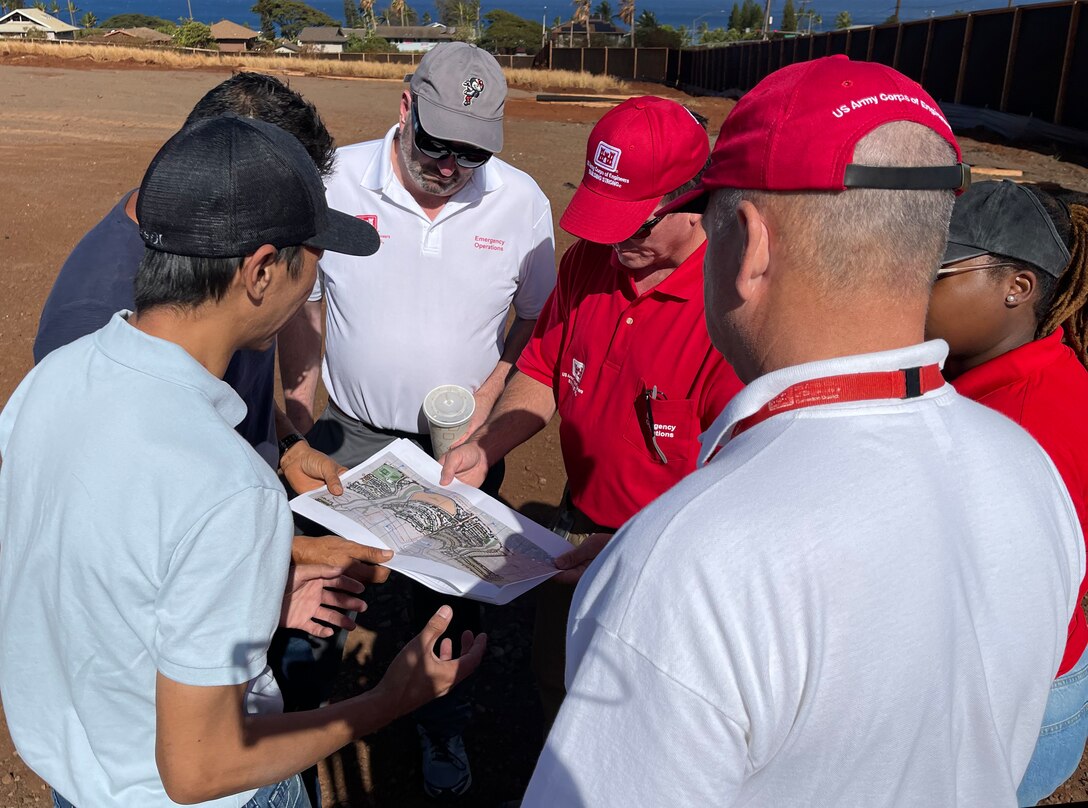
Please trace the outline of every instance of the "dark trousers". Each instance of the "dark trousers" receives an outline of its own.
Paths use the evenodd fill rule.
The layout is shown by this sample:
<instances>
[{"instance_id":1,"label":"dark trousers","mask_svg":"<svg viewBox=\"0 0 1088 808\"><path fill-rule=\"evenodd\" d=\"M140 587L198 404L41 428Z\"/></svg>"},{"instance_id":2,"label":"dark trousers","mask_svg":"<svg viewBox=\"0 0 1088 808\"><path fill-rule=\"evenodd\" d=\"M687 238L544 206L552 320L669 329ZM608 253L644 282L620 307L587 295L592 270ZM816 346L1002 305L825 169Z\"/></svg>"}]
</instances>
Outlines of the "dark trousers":
<instances>
[{"instance_id":1,"label":"dark trousers","mask_svg":"<svg viewBox=\"0 0 1088 808\"><path fill-rule=\"evenodd\" d=\"M567 625L575 587L550 580L538 586L532 650L532 669L538 685L543 713L545 738L556 718L566 694L565 685L565 654ZM565 490L564 495L550 529L577 547L594 533L615 533L614 529L597 525L570 502L569 492Z\"/></svg>"}]
</instances>

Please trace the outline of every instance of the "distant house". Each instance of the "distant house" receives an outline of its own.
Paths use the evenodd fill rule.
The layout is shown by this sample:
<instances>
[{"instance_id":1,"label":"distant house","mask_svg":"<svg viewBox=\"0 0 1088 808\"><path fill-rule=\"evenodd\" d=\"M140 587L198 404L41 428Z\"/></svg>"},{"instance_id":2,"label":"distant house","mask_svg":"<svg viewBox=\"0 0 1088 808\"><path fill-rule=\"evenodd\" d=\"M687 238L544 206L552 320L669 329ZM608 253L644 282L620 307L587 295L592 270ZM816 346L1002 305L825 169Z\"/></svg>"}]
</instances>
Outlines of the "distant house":
<instances>
[{"instance_id":1,"label":"distant house","mask_svg":"<svg viewBox=\"0 0 1088 808\"><path fill-rule=\"evenodd\" d=\"M285 41L276 45L273 51L274 54L289 55L296 55L300 52L300 48L298 45Z\"/></svg>"},{"instance_id":2,"label":"distant house","mask_svg":"<svg viewBox=\"0 0 1088 808\"><path fill-rule=\"evenodd\" d=\"M298 44L314 51L328 53L342 53L347 37L339 26L313 26L302 29L299 35Z\"/></svg>"},{"instance_id":3,"label":"distant house","mask_svg":"<svg viewBox=\"0 0 1088 808\"><path fill-rule=\"evenodd\" d=\"M216 42L220 52L243 52L251 49L253 43L259 36L258 32L252 30L242 25L224 19L210 26L212 37Z\"/></svg>"},{"instance_id":4,"label":"distant house","mask_svg":"<svg viewBox=\"0 0 1088 808\"><path fill-rule=\"evenodd\" d=\"M378 25L374 31L374 35L385 39L395 46L398 51L407 52L415 52L428 51L441 42L451 41L457 39L456 28L447 26L441 23L433 23L428 25L408 26ZM361 30L356 34L362 38L366 38L366 32Z\"/></svg>"},{"instance_id":5,"label":"distant house","mask_svg":"<svg viewBox=\"0 0 1088 808\"><path fill-rule=\"evenodd\" d=\"M126 29L114 29L102 36L104 40L116 43L121 42L128 44L163 44L172 42L172 38L168 35L156 30L145 27L137 27Z\"/></svg>"},{"instance_id":6,"label":"distant house","mask_svg":"<svg viewBox=\"0 0 1088 808\"><path fill-rule=\"evenodd\" d=\"M629 31L616 25L611 21L592 17L588 22L589 32L592 36L592 45L605 47L622 46L629 44ZM550 29L548 33L548 41L553 45L561 47L584 47L588 45L587 38L587 22L573 22L568 20Z\"/></svg>"},{"instance_id":7,"label":"distant house","mask_svg":"<svg viewBox=\"0 0 1088 808\"><path fill-rule=\"evenodd\" d=\"M73 41L75 32L80 28L64 22L36 8L19 8L0 16L0 37L11 38L44 38L50 40L60 40Z\"/></svg>"}]
</instances>

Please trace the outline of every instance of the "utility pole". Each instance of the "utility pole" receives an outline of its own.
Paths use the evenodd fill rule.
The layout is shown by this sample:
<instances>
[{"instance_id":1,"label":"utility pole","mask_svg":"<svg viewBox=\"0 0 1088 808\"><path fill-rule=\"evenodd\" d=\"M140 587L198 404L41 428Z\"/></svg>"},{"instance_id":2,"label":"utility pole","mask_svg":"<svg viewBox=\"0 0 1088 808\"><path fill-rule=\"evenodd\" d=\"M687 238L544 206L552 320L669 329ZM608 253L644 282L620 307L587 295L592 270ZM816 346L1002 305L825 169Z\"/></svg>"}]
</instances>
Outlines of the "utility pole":
<instances>
[{"instance_id":1,"label":"utility pole","mask_svg":"<svg viewBox=\"0 0 1088 808\"><path fill-rule=\"evenodd\" d=\"M769 38L769 30L771 15L771 0L767 0L765 8L765 13L763 21L763 39L765 40Z\"/></svg>"},{"instance_id":2,"label":"utility pole","mask_svg":"<svg viewBox=\"0 0 1088 808\"><path fill-rule=\"evenodd\" d=\"M895 12L894 13L894 18L897 24L900 20L900 16L901 0L896 0ZM1009 1L1011 5L1011 0L1009 0Z\"/></svg>"}]
</instances>

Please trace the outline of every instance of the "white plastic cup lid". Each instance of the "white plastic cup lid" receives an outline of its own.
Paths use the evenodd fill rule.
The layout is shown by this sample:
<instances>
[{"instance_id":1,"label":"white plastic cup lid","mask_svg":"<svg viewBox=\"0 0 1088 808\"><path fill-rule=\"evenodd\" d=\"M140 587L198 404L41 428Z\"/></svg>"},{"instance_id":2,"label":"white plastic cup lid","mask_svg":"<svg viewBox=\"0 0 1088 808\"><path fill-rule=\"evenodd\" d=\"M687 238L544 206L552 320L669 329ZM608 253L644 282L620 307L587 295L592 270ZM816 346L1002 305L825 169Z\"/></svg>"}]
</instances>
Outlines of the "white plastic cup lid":
<instances>
[{"instance_id":1,"label":"white plastic cup lid","mask_svg":"<svg viewBox=\"0 0 1088 808\"><path fill-rule=\"evenodd\" d=\"M471 418L475 408L475 403L472 393L468 390L457 385L442 385L433 389L426 395L423 406L424 413L430 422L440 426L457 426L466 422Z\"/></svg>"}]
</instances>

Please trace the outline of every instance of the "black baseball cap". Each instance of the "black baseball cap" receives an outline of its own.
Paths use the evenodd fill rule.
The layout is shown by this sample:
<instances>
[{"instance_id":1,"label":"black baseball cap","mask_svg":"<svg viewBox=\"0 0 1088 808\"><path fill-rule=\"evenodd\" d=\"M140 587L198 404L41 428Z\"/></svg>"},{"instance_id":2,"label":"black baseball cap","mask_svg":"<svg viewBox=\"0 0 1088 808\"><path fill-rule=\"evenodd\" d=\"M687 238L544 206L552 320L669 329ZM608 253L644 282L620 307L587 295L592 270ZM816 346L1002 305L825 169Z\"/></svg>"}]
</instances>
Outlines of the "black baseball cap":
<instances>
[{"instance_id":1,"label":"black baseball cap","mask_svg":"<svg viewBox=\"0 0 1088 808\"><path fill-rule=\"evenodd\" d=\"M956 200L950 221L949 238L942 267L989 253L1026 263L1056 278L1061 276L1071 259L1069 249L1059 235L1051 218L1035 194L1023 186L1006 180L975 183Z\"/></svg>"},{"instance_id":2,"label":"black baseball cap","mask_svg":"<svg viewBox=\"0 0 1088 808\"><path fill-rule=\"evenodd\" d=\"M146 172L139 191L136 213L142 238L150 249L181 255L212 258L242 257L268 243L279 248L300 245L359 256L373 255L380 245L380 238L371 224L328 207L320 173L298 139L278 127L263 121L229 114L192 123L173 136L158 152Z\"/></svg>"}]
</instances>

